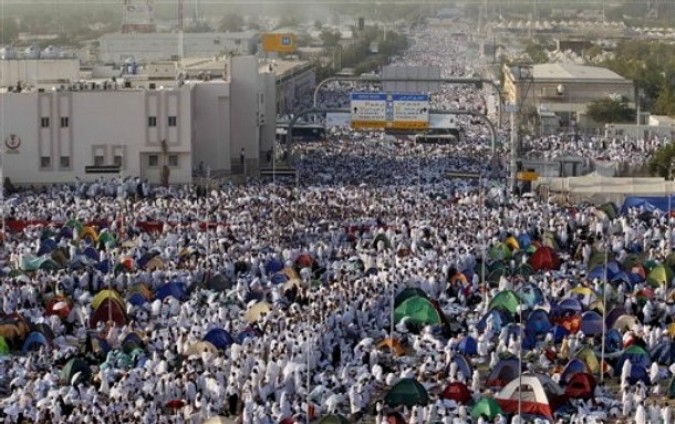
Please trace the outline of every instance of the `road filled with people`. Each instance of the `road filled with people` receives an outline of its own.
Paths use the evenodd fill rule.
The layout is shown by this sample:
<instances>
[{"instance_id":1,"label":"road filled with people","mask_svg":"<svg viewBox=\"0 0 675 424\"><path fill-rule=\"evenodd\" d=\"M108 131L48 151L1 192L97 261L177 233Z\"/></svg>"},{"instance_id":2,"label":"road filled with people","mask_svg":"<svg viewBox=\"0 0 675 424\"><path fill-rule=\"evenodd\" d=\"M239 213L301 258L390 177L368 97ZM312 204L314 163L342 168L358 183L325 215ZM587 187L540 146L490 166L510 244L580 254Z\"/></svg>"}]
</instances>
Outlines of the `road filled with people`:
<instances>
[{"instance_id":1,"label":"road filled with people","mask_svg":"<svg viewBox=\"0 0 675 424\"><path fill-rule=\"evenodd\" d=\"M344 130L338 140L295 144L293 154L299 182L257 181L205 190L188 187L154 187L134 178L105 180L17 193L5 198L5 231L1 248L0 414L5 422L40 423L273 423L338 422L410 423L605 422L672 423L671 399L675 398L675 328L673 231L669 218L658 210L612 205L557 205L535 199L507 196L503 179L490 179L501 166L493 161L487 129L462 117L467 136L451 144L416 144L408 139ZM410 53L394 62L438 64L453 75L467 76L478 63L457 36L444 29L426 29L416 35ZM482 97L466 87L444 88L439 103L451 106L485 108ZM482 175L481 179L448 177L448 172ZM339 87L328 88L334 99L345 98Z\"/></svg>"}]
</instances>

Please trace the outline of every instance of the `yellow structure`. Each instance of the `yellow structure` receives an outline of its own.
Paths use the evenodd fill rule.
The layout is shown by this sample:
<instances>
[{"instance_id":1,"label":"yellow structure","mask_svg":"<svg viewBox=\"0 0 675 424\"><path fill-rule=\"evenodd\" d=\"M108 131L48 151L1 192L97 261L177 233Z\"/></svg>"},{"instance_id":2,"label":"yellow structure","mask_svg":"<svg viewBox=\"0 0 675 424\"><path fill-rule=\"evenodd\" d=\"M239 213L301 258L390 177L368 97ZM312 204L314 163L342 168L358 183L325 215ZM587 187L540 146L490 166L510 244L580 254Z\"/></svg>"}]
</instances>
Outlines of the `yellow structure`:
<instances>
[{"instance_id":1,"label":"yellow structure","mask_svg":"<svg viewBox=\"0 0 675 424\"><path fill-rule=\"evenodd\" d=\"M296 48L296 38L295 34L289 33L262 33L262 47L265 52L288 53L293 53Z\"/></svg>"}]
</instances>

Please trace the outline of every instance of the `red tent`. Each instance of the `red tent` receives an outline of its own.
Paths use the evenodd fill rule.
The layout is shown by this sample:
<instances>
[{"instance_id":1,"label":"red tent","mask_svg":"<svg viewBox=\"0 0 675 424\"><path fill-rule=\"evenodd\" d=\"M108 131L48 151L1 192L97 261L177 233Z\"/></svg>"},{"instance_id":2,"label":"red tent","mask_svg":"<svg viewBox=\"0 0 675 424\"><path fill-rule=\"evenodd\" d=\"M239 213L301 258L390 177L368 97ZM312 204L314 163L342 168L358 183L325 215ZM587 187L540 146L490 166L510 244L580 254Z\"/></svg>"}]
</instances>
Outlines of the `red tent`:
<instances>
[{"instance_id":1,"label":"red tent","mask_svg":"<svg viewBox=\"0 0 675 424\"><path fill-rule=\"evenodd\" d=\"M302 254L297 258L295 262L298 267L301 268L309 268L313 266L314 260L309 254Z\"/></svg>"},{"instance_id":2,"label":"red tent","mask_svg":"<svg viewBox=\"0 0 675 424\"><path fill-rule=\"evenodd\" d=\"M472 398L471 392L466 385L460 382L453 382L448 385L443 392L441 396L442 398L455 401L462 404L468 404Z\"/></svg>"},{"instance_id":3,"label":"red tent","mask_svg":"<svg viewBox=\"0 0 675 424\"><path fill-rule=\"evenodd\" d=\"M390 412L389 414L388 412L386 419L388 424L406 424L406 420L402 417L400 413L396 412Z\"/></svg>"},{"instance_id":4,"label":"red tent","mask_svg":"<svg viewBox=\"0 0 675 424\"><path fill-rule=\"evenodd\" d=\"M589 373L576 373L571 378L565 389L565 394L568 398L589 400L593 398L596 385L595 377Z\"/></svg>"},{"instance_id":5,"label":"red tent","mask_svg":"<svg viewBox=\"0 0 675 424\"><path fill-rule=\"evenodd\" d=\"M126 313L121 305L115 299L110 297L103 300L93 313L90 320L90 325L92 329L96 327L99 322L107 323L108 321L112 321L116 326L121 327L127 324L127 320Z\"/></svg>"},{"instance_id":6,"label":"red tent","mask_svg":"<svg viewBox=\"0 0 675 424\"><path fill-rule=\"evenodd\" d=\"M547 246L540 246L535 252L531 258L530 263L535 271L548 270L556 270L560 268L560 260L557 255L553 249Z\"/></svg>"}]
</instances>

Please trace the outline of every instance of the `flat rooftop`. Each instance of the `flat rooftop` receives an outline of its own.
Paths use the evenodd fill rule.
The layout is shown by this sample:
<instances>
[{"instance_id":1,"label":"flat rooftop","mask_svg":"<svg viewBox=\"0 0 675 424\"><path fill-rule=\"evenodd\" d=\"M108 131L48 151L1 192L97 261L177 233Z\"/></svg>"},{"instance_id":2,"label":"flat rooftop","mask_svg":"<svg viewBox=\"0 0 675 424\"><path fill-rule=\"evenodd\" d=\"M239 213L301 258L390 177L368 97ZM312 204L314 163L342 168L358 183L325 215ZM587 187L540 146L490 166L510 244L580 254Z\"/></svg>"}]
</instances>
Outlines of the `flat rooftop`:
<instances>
[{"instance_id":1,"label":"flat rooftop","mask_svg":"<svg viewBox=\"0 0 675 424\"><path fill-rule=\"evenodd\" d=\"M260 67L259 69L260 73L274 73L278 77L283 76L309 64L311 62L296 60L297 61L281 60L275 60L273 61L268 60L260 62Z\"/></svg>"},{"instance_id":2,"label":"flat rooftop","mask_svg":"<svg viewBox=\"0 0 675 424\"><path fill-rule=\"evenodd\" d=\"M622 81L627 81L625 78L606 68L563 63L549 63L545 64L539 64L532 66L532 75L534 80L582 80L600 80L605 81L609 80Z\"/></svg>"}]
</instances>

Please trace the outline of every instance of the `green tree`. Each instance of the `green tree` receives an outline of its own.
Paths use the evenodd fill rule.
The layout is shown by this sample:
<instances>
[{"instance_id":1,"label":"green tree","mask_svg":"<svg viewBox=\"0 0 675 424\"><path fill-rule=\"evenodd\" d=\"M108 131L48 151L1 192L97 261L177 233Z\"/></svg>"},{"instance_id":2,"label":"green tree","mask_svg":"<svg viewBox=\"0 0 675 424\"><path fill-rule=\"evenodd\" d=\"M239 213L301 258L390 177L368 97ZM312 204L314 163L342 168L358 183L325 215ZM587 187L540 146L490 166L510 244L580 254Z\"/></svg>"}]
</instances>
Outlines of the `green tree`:
<instances>
[{"instance_id":1,"label":"green tree","mask_svg":"<svg viewBox=\"0 0 675 424\"><path fill-rule=\"evenodd\" d=\"M531 42L526 45L525 51L530 57L534 63L538 64L539 63L544 63L548 62L548 56L545 49L539 43Z\"/></svg>"},{"instance_id":2,"label":"green tree","mask_svg":"<svg viewBox=\"0 0 675 424\"><path fill-rule=\"evenodd\" d=\"M652 176L659 176L664 178L675 177L675 172L670 171L675 164L675 143L671 141L671 143L658 149L652 156L648 163L648 168Z\"/></svg>"},{"instance_id":3,"label":"green tree","mask_svg":"<svg viewBox=\"0 0 675 424\"><path fill-rule=\"evenodd\" d=\"M223 16L220 22L219 27L220 32L235 32L242 31L245 25L245 21L243 17L237 13L232 12Z\"/></svg>"},{"instance_id":4,"label":"green tree","mask_svg":"<svg viewBox=\"0 0 675 424\"><path fill-rule=\"evenodd\" d=\"M590 103L587 108L587 113L590 118L599 123L615 123L628 122L635 119L635 112L633 109L629 108L625 99L619 100L613 99L608 97L596 100Z\"/></svg>"},{"instance_id":5,"label":"green tree","mask_svg":"<svg viewBox=\"0 0 675 424\"><path fill-rule=\"evenodd\" d=\"M340 41L341 35L339 31L323 30L319 37L323 43L324 47L333 47L337 45Z\"/></svg>"}]
</instances>

